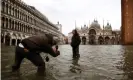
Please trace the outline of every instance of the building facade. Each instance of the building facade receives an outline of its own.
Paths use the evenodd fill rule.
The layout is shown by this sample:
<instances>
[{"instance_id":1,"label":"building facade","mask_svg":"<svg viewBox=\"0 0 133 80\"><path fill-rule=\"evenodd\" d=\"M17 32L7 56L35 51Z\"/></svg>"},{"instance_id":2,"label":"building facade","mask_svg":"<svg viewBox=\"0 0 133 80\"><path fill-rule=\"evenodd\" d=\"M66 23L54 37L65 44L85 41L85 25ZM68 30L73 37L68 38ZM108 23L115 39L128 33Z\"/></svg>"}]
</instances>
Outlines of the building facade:
<instances>
[{"instance_id":1,"label":"building facade","mask_svg":"<svg viewBox=\"0 0 133 80\"><path fill-rule=\"evenodd\" d=\"M62 23L61 25L58 21L57 24L54 24L57 26L58 30L60 33L59 40L60 38L60 43L58 44L65 44L65 36L62 32Z\"/></svg>"},{"instance_id":2,"label":"building facade","mask_svg":"<svg viewBox=\"0 0 133 80\"><path fill-rule=\"evenodd\" d=\"M21 40L30 36L41 34L52 34L54 36L58 37L62 34L57 30L60 29L50 22L47 17L38 11L35 7L28 5L20 0L1 0L1 43L3 43L7 45L17 45Z\"/></svg>"},{"instance_id":3,"label":"building facade","mask_svg":"<svg viewBox=\"0 0 133 80\"><path fill-rule=\"evenodd\" d=\"M122 24L122 43L125 44L133 44L133 36L132 38L133 30L133 0L121 0L121 8L122 16L121 14L122 18L122 22L121 20Z\"/></svg>"},{"instance_id":4,"label":"building facade","mask_svg":"<svg viewBox=\"0 0 133 80\"><path fill-rule=\"evenodd\" d=\"M56 25L58 27L60 32L62 33L62 26L58 21Z\"/></svg>"},{"instance_id":5,"label":"building facade","mask_svg":"<svg viewBox=\"0 0 133 80\"><path fill-rule=\"evenodd\" d=\"M79 29L77 27L77 30L81 38L82 42L81 44L101 44L99 45L106 44L120 44L121 39L120 34L120 30L112 30L111 24L107 23L107 25L105 26L103 26L103 30L97 20L94 20L89 27L85 25ZM72 32L71 31L68 35L68 42L71 43Z\"/></svg>"}]
</instances>

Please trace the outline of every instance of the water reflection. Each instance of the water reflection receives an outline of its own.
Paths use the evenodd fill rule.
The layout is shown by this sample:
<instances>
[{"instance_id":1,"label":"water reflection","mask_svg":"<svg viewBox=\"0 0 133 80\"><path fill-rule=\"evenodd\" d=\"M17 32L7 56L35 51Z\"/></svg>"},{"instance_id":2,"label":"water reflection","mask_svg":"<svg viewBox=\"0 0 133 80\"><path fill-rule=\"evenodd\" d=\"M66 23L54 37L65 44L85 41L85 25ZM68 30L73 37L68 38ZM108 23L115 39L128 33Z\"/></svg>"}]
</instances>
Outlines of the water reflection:
<instances>
[{"instance_id":1,"label":"water reflection","mask_svg":"<svg viewBox=\"0 0 133 80\"><path fill-rule=\"evenodd\" d=\"M72 55L72 50L70 46L71 45L63 45L61 46L60 47L60 52L63 54L57 58L50 57L50 61L47 63L46 64L46 77L42 76L38 76L36 72L37 67L35 66L29 61L25 59L24 60L23 64L21 66L20 73L11 73L11 67L14 61L14 50L15 48L13 46L9 47L6 46L2 47L1 54L1 76L2 80L133 80L133 46L125 46L111 45L107 46L102 45L96 46L86 45L80 46L80 54L81 54L80 58L77 58L71 59ZM46 56L44 55L42 54L42 56Z\"/></svg>"},{"instance_id":2,"label":"water reflection","mask_svg":"<svg viewBox=\"0 0 133 80\"><path fill-rule=\"evenodd\" d=\"M72 66L70 66L70 71L74 73L81 73L80 65L78 63L80 57L75 57L77 58L73 58L72 62Z\"/></svg>"},{"instance_id":3,"label":"water reflection","mask_svg":"<svg viewBox=\"0 0 133 80\"><path fill-rule=\"evenodd\" d=\"M133 80L133 46L126 46L125 49L125 53L121 55L123 55L123 56L120 62L119 63L120 66L117 67L118 69L123 70L123 74L121 75L123 75L123 79L128 80Z\"/></svg>"}]
</instances>

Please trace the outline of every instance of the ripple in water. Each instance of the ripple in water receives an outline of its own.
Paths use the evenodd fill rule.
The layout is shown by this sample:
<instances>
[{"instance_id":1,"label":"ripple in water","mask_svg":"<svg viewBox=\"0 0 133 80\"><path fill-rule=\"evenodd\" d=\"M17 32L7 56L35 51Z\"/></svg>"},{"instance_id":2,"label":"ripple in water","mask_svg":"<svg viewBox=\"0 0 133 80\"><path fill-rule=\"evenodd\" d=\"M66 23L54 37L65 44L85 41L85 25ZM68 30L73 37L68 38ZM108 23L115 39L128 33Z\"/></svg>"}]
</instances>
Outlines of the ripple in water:
<instances>
[{"instance_id":1,"label":"ripple in water","mask_svg":"<svg viewBox=\"0 0 133 80\"><path fill-rule=\"evenodd\" d=\"M26 59L24 59L22 64L21 65L20 72L14 73L11 72L11 67L13 63L14 59L14 48L12 45L11 47L5 46L3 47L2 45L1 62L1 76L2 80L122 80L133 80L133 46L129 46L113 45L97 45L93 46L89 45L80 45L80 47L79 49L81 57L77 59L72 59L72 50L70 45L60 45L59 48L61 55L56 58L54 58L49 55L50 59L50 61L48 62L46 62L46 73L47 73L45 77L43 76L37 76L36 73L37 68L31 62ZM40 55L44 58L46 56L43 54Z\"/></svg>"}]
</instances>

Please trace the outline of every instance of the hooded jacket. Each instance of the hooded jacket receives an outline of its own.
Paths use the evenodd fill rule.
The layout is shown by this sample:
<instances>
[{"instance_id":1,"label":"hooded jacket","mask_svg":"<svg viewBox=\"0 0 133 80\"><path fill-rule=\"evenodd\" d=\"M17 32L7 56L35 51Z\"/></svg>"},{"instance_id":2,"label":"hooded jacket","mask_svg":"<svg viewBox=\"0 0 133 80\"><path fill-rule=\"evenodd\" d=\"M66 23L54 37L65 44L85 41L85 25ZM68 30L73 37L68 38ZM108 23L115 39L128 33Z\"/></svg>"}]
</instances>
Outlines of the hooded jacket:
<instances>
[{"instance_id":1,"label":"hooded jacket","mask_svg":"<svg viewBox=\"0 0 133 80\"><path fill-rule=\"evenodd\" d=\"M55 57L57 56L55 52L53 51L52 46L56 44L56 42L53 38L53 36L48 34L43 34L45 35L38 35L30 37L27 38L22 40L21 42L25 48L32 52L43 52L51 54L54 58Z\"/></svg>"},{"instance_id":2,"label":"hooded jacket","mask_svg":"<svg viewBox=\"0 0 133 80\"><path fill-rule=\"evenodd\" d=\"M71 39L71 46L74 48L78 47L80 45L81 41L80 36L78 35L73 35Z\"/></svg>"}]
</instances>

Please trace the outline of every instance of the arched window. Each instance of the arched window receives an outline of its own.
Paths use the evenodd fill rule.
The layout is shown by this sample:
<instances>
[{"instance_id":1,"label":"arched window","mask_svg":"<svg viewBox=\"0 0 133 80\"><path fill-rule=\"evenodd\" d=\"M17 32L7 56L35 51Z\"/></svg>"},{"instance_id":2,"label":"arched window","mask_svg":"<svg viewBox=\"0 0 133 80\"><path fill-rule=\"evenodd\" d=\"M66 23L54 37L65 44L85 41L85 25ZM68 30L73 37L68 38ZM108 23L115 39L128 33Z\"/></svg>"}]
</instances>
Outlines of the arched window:
<instances>
[{"instance_id":1,"label":"arched window","mask_svg":"<svg viewBox=\"0 0 133 80\"><path fill-rule=\"evenodd\" d=\"M20 13L19 18L21 21L22 19L22 13L20 11L19 15Z\"/></svg>"},{"instance_id":2,"label":"arched window","mask_svg":"<svg viewBox=\"0 0 133 80\"><path fill-rule=\"evenodd\" d=\"M14 15L16 18L17 14L17 9L13 9L15 10Z\"/></svg>"},{"instance_id":3,"label":"arched window","mask_svg":"<svg viewBox=\"0 0 133 80\"><path fill-rule=\"evenodd\" d=\"M19 18L19 10L17 10L17 18Z\"/></svg>"},{"instance_id":4,"label":"arched window","mask_svg":"<svg viewBox=\"0 0 133 80\"><path fill-rule=\"evenodd\" d=\"M17 22L15 22L15 30L17 30Z\"/></svg>"},{"instance_id":5,"label":"arched window","mask_svg":"<svg viewBox=\"0 0 133 80\"><path fill-rule=\"evenodd\" d=\"M23 25L24 32L26 32L26 27L27 26Z\"/></svg>"},{"instance_id":6,"label":"arched window","mask_svg":"<svg viewBox=\"0 0 133 80\"><path fill-rule=\"evenodd\" d=\"M8 4L6 4L6 12L8 15Z\"/></svg>"},{"instance_id":7,"label":"arched window","mask_svg":"<svg viewBox=\"0 0 133 80\"><path fill-rule=\"evenodd\" d=\"M16 25L14 20L13 25L14 23L13 30L15 30L15 27Z\"/></svg>"},{"instance_id":8,"label":"arched window","mask_svg":"<svg viewBox=\"0 0 133 80\"><path fill-rule=\"evenodd\" d=\"M11 27L12 31L14 27L14 21L12 21L12 29Z\"/></svg>"},{"instance_id":9,"label":"arched window","mask_svg":"<svg viewBox=\"0 0 133 80\"><path fill-rule=\"evenodd\" d=\"M13 7L11 5L11 15L13 15Z\"/></svg>"},{"instance_id":10,"label":"arched window","mask_svg":"<svg viewBox=\"0 0 133 80\"><path fill-rule=\"evenodd\" d=\"M20 20L20 11L18 9L18 17Z\"/></svg>"},{"instance_id":11,"label":"arched window","mask_svg":"<svg viewBox=\"0 0 133 80\"><path fill-rule=\"evenodd\" d=\"M5 12L5 4L6 3L2 2L2 9L1 7L2 10L0 11Z\"/></svg>"},{"instance_id":12,"label":"arched window","mask_svg":"<svg viewBox=\"0 0 133 80\"><path fill-rule=\"evenodd\" d=\"M11 23L11 19L9 19L9 28L10 30L12 26Z\"/></svg>"},{"instance_id":13,"label":"arched window","mask_svg":"<svg viewBox=\"0 0 133 80\"><path fill-rule=\"evenodd\" d=\"M27 21L29 24L29 16L27 16Z\"/></svg>"},{"instance_id":14,"label":"arched window","mask_svg":"<svg viewBox=\"0 0 133 80\"><path fill-rule=\"evenodd\" d=\"M14 17L15 15L15 8L13 6L13 10L12 13Z\"/></svg>"},{"instance_id":15,"label":"arched window","mask_svg":"<svg viewBox=\"0 0 133 80\"><path fill-rule=\"evenodd\" d=\"M5 23L5 18L3 17L1 17L2 28L6 27L5 26L4 23L5 25L4 21Z\"/></svg>"},{"instance_id":16,"label":"arched window","mask_svg":"<svg viewBox=\"0 0 133 80\"><path fill-rule=\"evenodd\" d=\"M6 18L5 28L7 29L8 27L8 18Z\"/></svg>"},{"instance_id":17,"label":"arched window","mask_svg":"<svg viewBox=\"0 0 133 80\"><path fill-rule=\"evenodd\" d=\"M11 16L11 5L9 5L9 13Z\"/></svg>"}]
</instances>

